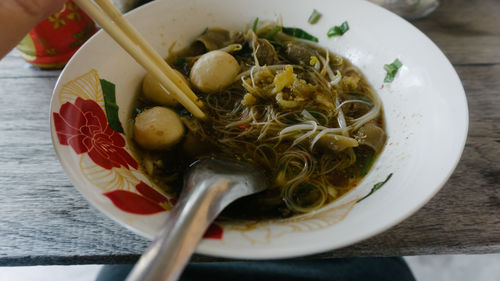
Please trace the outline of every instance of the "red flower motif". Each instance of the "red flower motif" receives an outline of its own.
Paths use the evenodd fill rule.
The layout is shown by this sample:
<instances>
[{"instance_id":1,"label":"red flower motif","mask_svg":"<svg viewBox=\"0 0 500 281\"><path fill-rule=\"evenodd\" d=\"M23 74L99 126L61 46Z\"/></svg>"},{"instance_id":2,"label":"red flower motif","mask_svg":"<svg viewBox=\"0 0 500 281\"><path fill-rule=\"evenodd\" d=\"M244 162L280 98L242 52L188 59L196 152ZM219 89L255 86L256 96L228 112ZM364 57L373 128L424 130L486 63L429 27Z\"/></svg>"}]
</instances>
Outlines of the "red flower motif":
<instances>
[{"instance_id":1,"label":"red flower motif","mask_svg":"<svg viewBox=\"0 0 500 281\"><path fill-rule=\"evenodd\" d=\"M208 239L214 239L218 240L222 239L223 235L223 228L217 224L213 223L212 223L207 230L204 235L203 238Z\"/></svg>"},{"instance_id":2,"label":"red flower motif","mask_svg":"<svg viewBox=\"0 0 500 281\"><path fill-rule=\"evenodd\" d=\"M123 147L126 145L125 140L120 134L109 127L106 116L102 108L94 100L84 100L78 97L74 104L68 102L62 105L59 113L53 113L55 127L59 141L61 145L70 145L77 154L88 153L89 157L97 164L106 169L118 168L122 166L128 169L131 167L137 170L138 164Z\"/></svg>"},{"instance_id":3,"label":"red flower motif","mask_svg":"<svg viewBox=\"0 0 500 281\"><path fill-rule=\"evenodd\" d=\"M116 190L109 192L103 194L110 199L116 207L126 212L141 215L148 215L166 211L169 207L174 205L178 201L174 198L168 199L148 185L141 181L136 187L139 194L124 190ZM223 228L213 222L204 234L203 238L208 239L222 239L223 235Z\"/></svg>"},{"instance_id":4,"label":"red flower motif","mask_svg":"<svg viewBox=\"0 0 500 281\"><path fill-rule=\"evenodd\" d=\"M116 207L126 212L135 214L146 215L162 212L168 209L169 203L169 199L164 196L143 182L142 181L135 187L139 194L133 192L122 190L116 190L109 192L103 194L110 199Z\"/></svg>"}]
</instances>

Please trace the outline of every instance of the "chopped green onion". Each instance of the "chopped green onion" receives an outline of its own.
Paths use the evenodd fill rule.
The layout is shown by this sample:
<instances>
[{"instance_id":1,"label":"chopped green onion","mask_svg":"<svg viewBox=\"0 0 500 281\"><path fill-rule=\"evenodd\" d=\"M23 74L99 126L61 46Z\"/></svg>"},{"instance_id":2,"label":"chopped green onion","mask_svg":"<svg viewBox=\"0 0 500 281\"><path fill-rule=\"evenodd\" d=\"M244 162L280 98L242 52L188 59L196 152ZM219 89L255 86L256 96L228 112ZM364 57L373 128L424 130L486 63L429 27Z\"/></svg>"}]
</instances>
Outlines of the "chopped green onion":
<instances>
[{"instance_id":1,"label":"chopped green onion","mask_svg":"<svg viewBox=\"0 0 500 281\"><path fill-rule=\"evenodd\" d=\"M402 65L401 61L398 60L400 59L395 59L393 63L384 65L384 69L385 69L387 73L385 78L384 81L384 82L389 83L391 83L394 79L399 69Z\"/></svg>"},{"instance_id":2,"label":"chopped green onion","mask_svg":"<svg viewBox=\"0 0 500 281\"><path fill-rule=\"evenodd\" d=\"M369 193L357 201L355 202L358 203L371 195L376 191L379 189L392 177L393 173L392 173L388 175L386 179L382 182L377 183L374 185Z\"/></svg>"},{"instance_id":3,"label":"chopped green onion","mask_svg":"<svg viewBox=\"0 0 500 281\"><path fill-rule=\"evenodd\" d=\"M336 36L340 36L344 34L349 30L349 26L347 21L345 21L339 26L335 26L329 29L327 33L328 38L329 37Z\"/></svg>"},{"instance_id":4,"label":"chopped green onion","mask_svg":"<svg viewBox=\"0 0 500 281\"><path fill-rule=\"evenodd\" d=\"M263 37L269 39L273 38L280 30L280 26L275 26L275 27L265 34Z\"/></svg>"},{"instance_id":5,"label":"chopped green onion","mask_svg":"<svg viewBox=\"0 0 500 281\"><path fill-rule=\"evenodd\" d=\"M318 42L318 38L317 38L314 36L299 28L282 27L282 32L291 36L302 39L309 40L314 42Z\"/></svg>"},{"instance_id":6,"label":"chopped green onion","mask_svg":"<svg viewBox=\"0 0 500 281\"><path fill-rule=\"evenodd\" d=\"M320 13L315 9L314 9L312 13L308 19L308 21L310 24L314 24L317 23L320 18L321 18L322 14Z\"/></svg>"},{"instance_id":7,"label":"chopped green onion","mask_svg":"<svg viewBox=\"0 0 500 281\"><path fill-rule=\"evenodd\" d=\"M257 32L257 28L259 20L259 19L257 16L255 20L254 19L252 30L255 32Z\"/></svg>"},{"instance_id":8,"label":"chopped green onion","mask_svg":"<svg viewBox=\"0 0 500 281\"><path fill-rule=\"evenodd\" d=\"M100 78L100 82L103 94L105 107L106 115L110 128L121 133L125 133L119 119L118 112L119 108L116 102L115 88L115 84L109 81Z\"/></svg>"}]
</instances>

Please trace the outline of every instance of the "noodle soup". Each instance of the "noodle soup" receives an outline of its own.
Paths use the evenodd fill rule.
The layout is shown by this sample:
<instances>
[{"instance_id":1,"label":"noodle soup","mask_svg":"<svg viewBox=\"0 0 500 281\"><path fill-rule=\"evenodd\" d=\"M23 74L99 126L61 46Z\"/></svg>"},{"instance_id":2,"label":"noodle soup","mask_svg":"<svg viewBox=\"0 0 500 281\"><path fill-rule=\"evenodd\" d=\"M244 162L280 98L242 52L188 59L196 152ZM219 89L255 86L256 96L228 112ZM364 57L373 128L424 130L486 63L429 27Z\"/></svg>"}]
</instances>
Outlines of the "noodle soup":
<instances>
[{"instance_id":1,"label":"noodle soup","mask_svg":"<svg viewBox=\"0 0 500 281\"><path fill-rule=\"evenodd\" d=\"M156 184L170 194L178 194L182 186L183 174L189 165L201 157L210 156L224 157L249 162L264 171L268 179L269 189L261 193L239 200L226 209L222 215L230 218L253 219L283 218L315 210L335 200L356 186L367 173L385 144L386 136L381 101L362 73L346 59L332 53L313 42L296 38L285 33L275 23L264 23L261 27L240 32L214 28L205 30L187 49L171 55L167 60L190 85L205 105L203 109L209 117L206 121L196 119L173 99L147 74L144 80L142 93L138 96L131 119L134 130L131 142L144 170Z\"/></svg>"}]
</instances>

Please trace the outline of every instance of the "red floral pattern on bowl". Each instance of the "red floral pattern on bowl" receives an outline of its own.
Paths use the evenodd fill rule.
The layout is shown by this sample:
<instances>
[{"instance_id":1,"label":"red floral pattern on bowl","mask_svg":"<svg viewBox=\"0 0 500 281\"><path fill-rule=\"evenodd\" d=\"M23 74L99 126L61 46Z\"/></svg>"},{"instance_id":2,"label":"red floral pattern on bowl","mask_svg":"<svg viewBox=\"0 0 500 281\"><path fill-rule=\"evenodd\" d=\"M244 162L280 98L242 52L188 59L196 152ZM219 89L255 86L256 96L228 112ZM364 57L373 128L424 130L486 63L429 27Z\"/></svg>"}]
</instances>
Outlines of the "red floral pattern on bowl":
<instances>
[{"instance_id":1,"label":"red floral pattern on bowl","mask_svg":"<svg viewBox=\"0 0 500 281\"><path fill-rule=\"evenodd\" d=\"M57 134L60 144L65 145L70 145L77 154L88 153L89 157L97 164L106 169L118 168L122 166L128 169L130 167L137 169L138 165L137 163L124 148L126 143L122 135L109 127L106 116L102 108L94 100L84 100L78 97L74 104L67 102L61 106L59 113L53 113L54 123Z\"/></svg>"},{"instance_id":2,"label":"red floral pattern on bowl","mask_svg":"<svg viewBox=\"0 0 500 281\"><path fill-rule=\"evenodd\" d=\"M123 136L109 126L107 116L99 104L93 100L77 97L74 103L67 102L62 105L58 113L53 111L54 126L60 145L68 145L78 154L86 153L97 165L108 170L115 168L138 169L138 162L124 149L126 142ZM102 194L110 199L117 208L125 212L138 215L150 215L169 210L171 205L175 205L175 198L169 199L142 181L134 187L138 193L125 190L114 190ZM223 233L222 227L213 223L207 230L203 237L207 239L222 239Z\"/></svg>"}]
</instances>

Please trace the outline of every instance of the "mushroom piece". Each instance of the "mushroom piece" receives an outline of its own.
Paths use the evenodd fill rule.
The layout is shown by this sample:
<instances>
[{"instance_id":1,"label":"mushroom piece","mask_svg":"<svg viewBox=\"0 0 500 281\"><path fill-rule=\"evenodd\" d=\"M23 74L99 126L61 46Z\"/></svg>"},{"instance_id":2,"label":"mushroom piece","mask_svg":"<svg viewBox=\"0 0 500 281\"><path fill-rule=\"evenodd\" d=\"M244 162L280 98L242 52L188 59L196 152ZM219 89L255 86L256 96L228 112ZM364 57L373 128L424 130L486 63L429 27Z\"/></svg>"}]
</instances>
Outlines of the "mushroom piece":
<instances>
[{"instance_id":1,"label":"mushroom piece","mask_svg":"<svg viewBox=\"0 0 500 281\"><path fill-rule=\"evenodd\" d=\"M134 139L142 148L150 150L161 150L168 149L180 142L184 134L184 126L179 116L171 109L164 107L157 106L146 110L136 116L134 127Z\"/></svg>"},{"instance_id":2,"label":"mushroom piece","mask_svg":"<svg viewBox=\"0 0 500 281\"><path fill-rule=\"evenodd\" d=\"M206 32L198 37L195 41L198 42L202 43L205 48L209 51L211 51L219 49L223 47L230 39L230 32L224 29L218 28L211 28L206 30Z\"/></svg>"},{"instance_id":3,"label":"mushroom piece","mask_svg":"<svg viewBox=\"0 0 500 281\"><path fill-rule=\"evenodd\" d=\"M255 55L260 65L272 65L277 63L278 61L278 56L273 45L267 40L265 39L257 39L254 43L254 44L256 51Z\"/></svg>"},{"instance_id":4,"label":"mushroom piece","mask_svg":"<svg viewBox=\"0 0 500 281\"><path fill-rule=\"evenodd\" d=\"M177 100L169 93L169 91L163 88L160 83L152 74L148 73L144 77L142 85L142 91L145 96L152 101L157 104L171 107L175 107L179 104ZM178 70L174 70L181 79L188 85L188 82L184 75L182 75Z\"/></svg>"},{"instance_id":5,"label":"mushroom piece","mask_svg":"<svg viewBox=\"0 0 500 281\"><path fill-rule=\"evenodd\" d=\"M310 59L311 61L311 56L315 55L315 52L309 47L305 46L301 44L293 43L288 43L286 51L285 51L287 55L288 59L297 64L300 64L309 65Z\"/></svg>"},{"instance_id":6,"label":"mushroom piece","mask_svg":"<svg viewBox=\"0 0 500 281\"><path fill-rule=\"evenodd\" d=\"M191 70L190 79L193 85L201 91L205 93L213 93L222 90L230 85L240 70L239 64L233 56L223 51L216 50L204 54L195 62Z\"/></svg>"},{"instance_id":7,"label":"mushroom piece","mask_svg":"<svg viewBox=\"0 0 500 281\"><path fill-rule=\"evenodd\" d=\"M364 125L356 132L355 137L361 145L366 145L370 147L377 153L381 150L385 143L386 139L386 135L384 130L378 126L371 122Z\"/></svg>"}]
</instances>

